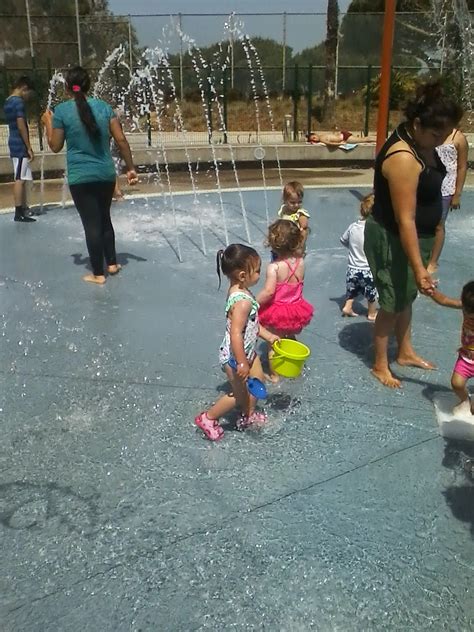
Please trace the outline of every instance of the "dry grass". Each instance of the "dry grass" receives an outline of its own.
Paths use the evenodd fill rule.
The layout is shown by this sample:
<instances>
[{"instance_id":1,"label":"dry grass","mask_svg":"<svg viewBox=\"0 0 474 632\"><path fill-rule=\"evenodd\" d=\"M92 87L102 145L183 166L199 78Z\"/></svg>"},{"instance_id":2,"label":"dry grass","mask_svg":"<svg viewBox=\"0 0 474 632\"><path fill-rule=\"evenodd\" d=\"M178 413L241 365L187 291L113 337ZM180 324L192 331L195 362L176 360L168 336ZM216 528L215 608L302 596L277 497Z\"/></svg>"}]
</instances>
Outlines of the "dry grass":
<instances>
[{"instance_id":1,"label":"dry grass","mask_svg":"<svg viewBox=\"0 0 474 632\"><path fill-rule=\"evenodd\" d=\"M256 104L253 100L245 101L229 101L227 108L227 131L243 131L256 132L259 127L261 131L272 131L272 121L267 102L263 99ZM336 114L333 120L327 120L320 124L315 118L315 103L313 101L312 130L322 129L328 130L336 127L340 129L349 129L355 133L359 133L364 129L365 113L365 108L361 100L338 100L336 107ZM206 131L206 112L209 116L214 130L221 128L224 109L221 104L220 113L218 106L214 103L209 113L200 102L182 101L179 107L186 131ZM282 131L286 114L294 115L294 104L292 99L287 97L270 99L274 130ZM160 115L161 126L164 131L173 131L180 128L177 108L175 104L171 103L164 108ZM308 105L306 99L300 99L297 108L297 126L301 133L306 132L308 125ZM369 125L371 129L375 129L376 109L370 109ZM157 130L158 126L156 115L152 113L151 118L152 127Z\"/></svg>"}]
</instances>

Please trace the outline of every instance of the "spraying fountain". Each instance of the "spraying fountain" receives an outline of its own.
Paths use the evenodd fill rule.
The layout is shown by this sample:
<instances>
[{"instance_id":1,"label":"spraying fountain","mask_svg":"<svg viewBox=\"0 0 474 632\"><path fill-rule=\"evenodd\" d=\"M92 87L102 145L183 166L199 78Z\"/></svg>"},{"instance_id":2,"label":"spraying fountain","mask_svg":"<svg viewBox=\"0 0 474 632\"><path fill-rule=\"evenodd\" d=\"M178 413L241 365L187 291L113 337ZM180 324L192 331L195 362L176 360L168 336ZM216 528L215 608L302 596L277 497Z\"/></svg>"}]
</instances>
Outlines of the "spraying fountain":
<instances>
[{"instance_id":1,"label":"spraying fountain","mask_svg":"<svg viewBox=\"0 0 474 632\"><path fill-rule=\"evenodd\" d=\"M266 219L268 224L270 217L265 167L265 150L262 144L261 127L261 111L266 108L273 133L275 128L268 90L257 50L244 32L242 24L232 14L224 26L224 36L211 63L207 61L194 40L181 30L178 24L171 24L163 30L162 39L155 48L145 50L138 61L137 67L131 70L125 60L125 50L122 45L110 52L99 71L91 93L95 97L104 98L115 106L122 109L131 129L141 129L145 118L149 121L152 113L156 116L156 135L150 151L154 152L157 172L157 182L166 201L170 205L176 236L175 247L178 259L182 258L175 204L170 175L163 117L168 105L165 101L165 94L169 94L174 108L175 131L179 134L187 165L193 198L192 212L198 217L202 253L207 251L196 179L197 165L193 165L189 149L189 138L169 59L169 41L172 36L178 36L187 50L200 94L202 114L209 138L210 168L214 175L220 211L224 242L229 244L229 231L220 178L220 161L212 135L212 125L209 112L209 104L217 110L219 130L227 141L225 145L232 168L239 200L241 216L247 241L251 242L249 223L241 188L234 149L228 138L222 100L225 77L230 64L230 44L224 46L225 39L241 45L248 65L257 133L257 147L254 154L261 167ZM48 94L47 107L51 108L57 98L57 88L65 82L61 73L56 72L51 79ZM115 73L118 66L126 68L129 79L126 85L117 85ZM44 151L41 158L41 207L44 203ZM275 149L279 180L282 185L281 165L277 147ZM67 186L66 182L63 187L63 207L66 202Z\"/></svg>"}]
</instances>

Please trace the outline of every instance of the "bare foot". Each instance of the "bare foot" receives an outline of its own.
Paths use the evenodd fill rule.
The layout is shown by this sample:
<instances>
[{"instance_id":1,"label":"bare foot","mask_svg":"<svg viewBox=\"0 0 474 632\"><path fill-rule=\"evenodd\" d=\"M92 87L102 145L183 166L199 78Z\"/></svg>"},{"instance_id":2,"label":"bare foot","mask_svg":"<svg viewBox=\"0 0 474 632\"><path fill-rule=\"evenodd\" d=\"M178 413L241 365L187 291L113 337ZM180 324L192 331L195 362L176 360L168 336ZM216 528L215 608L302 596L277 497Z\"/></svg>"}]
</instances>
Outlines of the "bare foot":
<instances>
[{"instance_id":1,"label":"bare foot","mask_svg":"<svg viewBox=\"0 0 474 632\"><path fill-rule=\"evenodd\" d=\"M454 416L458 415L465 416L469 414L469 413L474 414L473 409L473 405L474 404L470 403L469 398L460 403L454 407L452 413Z\"/></svg>"},{"instance_id":2,"label":"bare foot","mask_svg":"<svg viewBox=\"0 0 474 632\"><path fill-rule=\"evenodd\" d=\"M415 354L411 356L399 356L396 361L401 366L409 366L423 369L428 370L434 370L438 367L432 363L426 360Z\"/></svg>"},{"instance_id":3,"label":"bare foot","mask_svg":"<svg viewBox=\"0 0 474 632\"><path fill-rule=\"evenodd\" d=\"M401 381L396 378L395 377L388 368L380 370L372 367L371 371L374 376L384 385L390 388L401 388L402 386Z\"/></svg>"},{"instance_id":4,"label":"bare foot","mask_svg":"<svg viewBox=\"0 0 474 632\"><path fill-rule=\"evenodd\" d=\"M372 313L367 315L367 320L373 322L375 322L377 316L377 312L373 313L372 315Z\"/></svg>"},{"instance_id":5,"label":"bare foot","mask_svg":"<svg viewBox=\"0 0 474 632\"><path fill-rule=\"evenodd\" d=\"M344 309L344 307L341 311L341 315L344 317L356 317L359 315L352 310L353 309Z\"/></svg>"},{"instance_id":6,"label":"bare foot","mask_svg":"<svg viewBox=\"0 0 474 632\"><path fill-rule=\"evenodd\" d=\"M82 277L83 280L90 283L93 283L101 285L105 284L106 280L105 276L102 275L98 276L91 274L89 274Z\"/></svg>"},{"instance_id":7,"label":"bare foot","mask_svg":"<svg viewBox=\"0 0 474 632\"><path fill-rule=\"evenodd\" d=\"M112 264L107 267L107 270L110 275L114 275L118 273L122 268L123 267L119 264Z\"/></svg>"}]
</instances>

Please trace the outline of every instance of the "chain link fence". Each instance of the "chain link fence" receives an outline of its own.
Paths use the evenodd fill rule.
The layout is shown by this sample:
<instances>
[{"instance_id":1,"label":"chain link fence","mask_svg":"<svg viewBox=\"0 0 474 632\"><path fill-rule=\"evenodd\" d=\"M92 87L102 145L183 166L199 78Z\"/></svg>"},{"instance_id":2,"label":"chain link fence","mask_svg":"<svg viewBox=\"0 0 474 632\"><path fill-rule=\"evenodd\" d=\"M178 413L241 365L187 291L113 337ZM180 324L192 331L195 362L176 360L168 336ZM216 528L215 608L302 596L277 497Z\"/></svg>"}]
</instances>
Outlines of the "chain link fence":
<instances>
[{"instance_id":1,"label":"chain link fence","mask_svg":"<svg viewBox=\"0 0 474 632\"><path fill-rule=\"evenodd\" d=\"M31 13L0 15L0 32L4 34L4 44L0 46L0 104L8 96L13 79L26 73L35 80L37 99L29 107L33 146L40 149L39 114L46 104L50 79L55 70L63 71L80 62L89 69L94 80L101 76L99 95L115 106L122 105L126 113L126 127L136 143L148 145L177 143L185 137L188 144L207 142L277 142L302 140L309 130L337 127L366 134L375 127L381 34L383 27L383 13L348 13L340 15L336 80L336 106L333 120L324 119L324 109L326 13L259 13L235 16L190 14L116 16L109 14L93 17L68 13L46 16L35 10L35 0L30 0ZM397 14L393 56L392 109L389 125L398 121L400 105L418 80L442 75L461 98L466 85L459 58L467 54L455 28L456 15L447 13L443 20L427 12ZM7 129L0 124L0 153L6 153ZM119 45L121 52L111 61L110 52ZM150 85L144 85L144 71L153 77ZM62 97L60 89L54 96L53 103ZM71 0L66 0L63 7L71 9Z\"/></svg>"}]
</instances>

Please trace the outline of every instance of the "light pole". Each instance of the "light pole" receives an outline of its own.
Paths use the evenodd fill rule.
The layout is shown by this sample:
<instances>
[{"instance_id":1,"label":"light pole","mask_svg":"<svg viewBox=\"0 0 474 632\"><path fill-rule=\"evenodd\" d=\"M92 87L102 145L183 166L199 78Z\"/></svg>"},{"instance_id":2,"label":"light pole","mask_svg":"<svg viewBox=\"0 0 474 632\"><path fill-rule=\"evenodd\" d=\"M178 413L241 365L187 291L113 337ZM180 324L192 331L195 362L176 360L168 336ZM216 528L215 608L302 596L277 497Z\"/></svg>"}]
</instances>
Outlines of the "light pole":
<instances>
[{"instance_id":1,"label":"light pole","mask_svg":"<svg viewBox=\"0 0 474 632\"><path fill-rule=\"evenodd\" d=\"M383 28L381 64L381 72L379 92L379 102L377 124L377 130L376 153L378 153L386 139L387 123L388 119L391 75L392 56L396 4L396 0L385 0L385 10Z\"/></svg>"},{"instance_id":2,"label":"light pole","mask_svg":"<svg viewBox=\"0 0 474 632\"><path fill-rule=\"evenodd\" d=\"M79 8L79 4L78 0L75 0L75 5L76 23L77 35L78 57L79 64L81 67L82 63L82 51L81 42L80 23Z\"/></svg>"}]
</instances>

